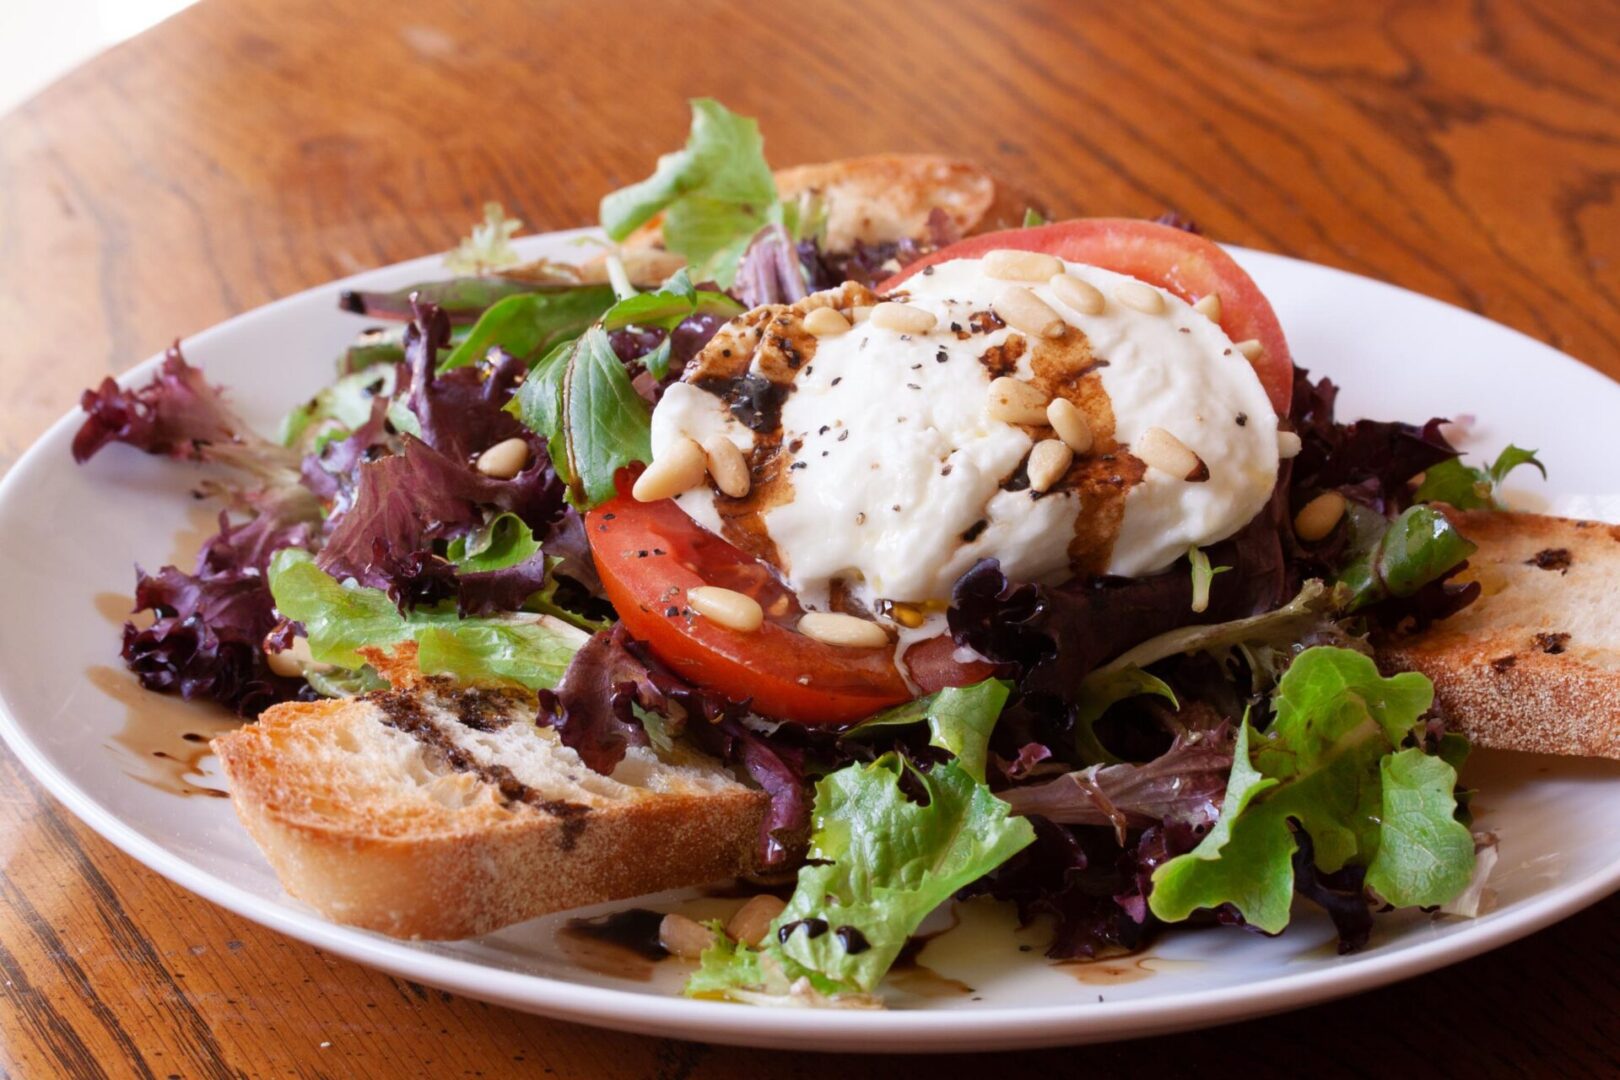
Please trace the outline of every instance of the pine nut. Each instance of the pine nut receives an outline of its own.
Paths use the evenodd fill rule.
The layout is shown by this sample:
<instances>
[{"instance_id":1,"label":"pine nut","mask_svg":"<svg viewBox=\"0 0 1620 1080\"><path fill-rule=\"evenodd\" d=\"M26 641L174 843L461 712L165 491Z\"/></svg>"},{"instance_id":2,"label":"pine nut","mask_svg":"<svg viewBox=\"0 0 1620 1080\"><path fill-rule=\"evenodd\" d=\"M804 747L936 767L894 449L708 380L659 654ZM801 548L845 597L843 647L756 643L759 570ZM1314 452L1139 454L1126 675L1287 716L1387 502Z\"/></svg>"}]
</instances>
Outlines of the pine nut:
<instances>
[{"instance_id":1,"label":"pine nut","mask_svg":"<svg viewBox=\"0 0 1620 1080\"><path fill-rule=\"evenodd\" d=\"M907 304L891 302L883 302L873 308L869 319L873 326L903 333L925 334L932 330L937 323L937 317L931 313L924 310Z\"/></svg>"},{"instance_id":2,"label":"pine nut","mask_svg":"<svg viewBox=\"0 0 1620 1080\"><path fill-rule=\"evenodd\" d=\"M1146 314L1161 314L1165 309L1164 293L1154 287L1138 281L1126 281L1117 285L1114 290L1115 299L1126 306Z\"/></svg>"},{"instance_id":3,"label":"pine nut","mask_svg":"<svg viewBox=\"0 0 1620 1080\"><path fill-rule=\"evenodd\" d=\"M1027 288L1020 286L1008 286L1001 291L991 305L993 312L1010 326L1032 336L1054 338L1062 335L1066 327L1064 320L1057 312Z\"/></svg>"},{"instance_id":4,"label":"pine nut","mask_svg":"<svg viewBox=\"0 0 1620 1080\"><path fill-rule=\"evenodd\" d=\"M1219 323L1222 315L1222 303L1218 293L1209 293L1192 305L1193 310L1214 322Z\"/></svg>"},{"instance_id":5,"label":"pine nut","mask_svg":"<svg viewBox=\"0 0 1620 1080\"><path fill-rule=\"evenodd\" d=\"M821 307L809 312L802 320L802 325L807 332L818 338L846 333L852 328L849 320L835 308Z\"/></svg>"},{"instance_id":6,"label":"pine nut","mask_svg":"<svg viewBox=\"0 0 1620 1080\"><path fill-rule=\"evenodd\" d=\"M1277 432L1278 452L1280 458L1286 460L1296 456L1302 451L1302 441L1299 435L1293 432L1280 430Z\"/></svg>"},{"instance_id":7,"label":"pine nut","mask_svg":"<svg viewBox=\"0 0 1620 1080\"><path fill-rule=\"evenodd\" d=\"M1048 283L1057 299L1066 306L1081 314L1094 315L1101 314L1107 305L1103 293L1084 280L1063 273L1051 277Z\"/></svg>"},{"instance_id":8,"label":"pine nut","mask_svg":"<svg viewBox=\"0 0 1620 1080\"><path fill-rule=\"evenodd\" d=\"M999 249L988 252L983 258L982 269L986 276L1002 280L1032 282L1042 282L1064 272L1062 261L1053 256L1037 252L1009 249Z\"/></svg>"},{"instance_id":9,"label":"pine nut","mask_svg":"<svg viewBox=\"0 0 1620 1080\"><path fill-rule=\"evenodd\" d=\"M991 419L1011 424L1043 425L1047 419L1047 396L1037 386L1009 376L995 378L990 384L987 410Z\"/></svg>"},{"instance_id":10,"label":"pine nut","mask_svg":"<svg viewBox=\"0 0 1620 1080\"><path fill-rule=\"evenodd\" d=\"M721 491L730 498L741 498L747 495L751 488L751 477L747 463L741 451L731 439L723 435L716 435L705 441L703 445L708 471Z\"/></svg>"},{"instance_id":11,"label":"pine nut","mask_svg":"<svg viewBox=\"0 0 1620 1080\"><path fill-rule=\"evenodd\" d=\"M909 629L915 629L924 625L926 618L922 610L913 604L903 603L893 603L890 607L890 617L897 623Z\"/></svg>"},{"instance_id":12,"label":"pine nut","mask_svg":"<svg viewBox=\"0 0 1620 1080\"><path fill-rule=\"evenodd\" d=\"M1172 434L1160 427L1149 427L1137 440L1130 451L1147 465L1180 479L1192 482L1208 480L1208 468L1198 455Z\"/></svg>"},{"instance_id":13,"label":"pine nut","mask_svg":"<svg viewBox=\"0 0 1620 1080\"><path fill-rule=\"evenodd\" d=\"M851 308L851 323L858 324L868 321L874 309L873 305L858 305Z\"/></svg>"},{"instance_id":14,"label":"pine nut","mask_svg":"<svg viewBox=\"0 0 1620 1080\"><path fill-rule=\"evenodd\" d=\"M1300 509L1294 520L1294 529L1297 537L1304 542L1315 542L1323 539L1331 533L1344 515L1347 504L1343 495L1335 491L1329 491L1317 496Z\"/></svg>"},{"instance_id":15,"label":"pine nut","mask_svg":"<svg viewBox=\"0 0 1620 1080\"><path fill-rule=\"evenodd\" d=\"M715 932L710 928L684 915L677 913L669 913L664 916L659 928L659 943L670 954L683 959L694 960L700 959L704 951L715 943Z\"/></svg>"},{"instance_id":16,"label":"pine nut","mask_svg":"<svg viewBox=\"0 0 1620 1080\"><path fill-rule=\"evenodd\" d=\"M1258 360L1263 354L1263 347L1260 341L1256 339L1249 339L1235 343L1235 347L1246 359L1252 363Z\"/></svg>"},{"instance_id":17,"label":"pine nut","mask_svg":"<svg viewBox=\"0 0 1620 1080\"><path fill-rule=\"evenodd\" d=\"M763 942L772 922L782 913L786 906L784 901L772 894L759 894L747 901L726 923L726 933L732 940L756 948Z\"/></svg>"},{"instance_id":18,"label":"pine nut","mask_svg":"<svg viewBox=\"0 0 1620 1080\"><path fill-rule=\"evenodd\" d=\"M511 479L520 474L529 461L529 446L522 437L512 437L487 448L478 458L475 465L478 472L489 477L499 479Z\"/></svg>"},{"instance_id":19,"label":"pine nut","mask_svg":"<svg viewBox=\"0 0 1620 1080\"><path fill-rule=\"evenodd\" d=\"M1046 419L1055 432L1075 454L1087 453L1093 445L1093 433L1085 415L1071 402L1064 398L1054 398L1046 408Z\"/></svg>"},{"instance_id":20,"label":"pine nut","mask_svg":"<svg viewBox=\"0 0 1620 1080\"><path fill-rule=\"evenodd\" d=\"M712 586L700 586L687 590L687 602L693 611L722 627L741 632L756 632L763 623L763 610L756 600L746 595L729 589Z\"/></svg>"},{"instance_id":21,"label":"pine nut","mask_svg":"<svg viewBox=\"0 0 1620 1080\"><path fill-rule=\"evenodd\" d=\"M804 615L798 623L798 631L802 634L825 644L853 648L875 648L888 645L889 641L887 634L877 623L842 613L826 612L812 612Z\"/></svg>"},{"instance_id":22,"label":"pine nut","mask_svg":"<svg viewBox=\"0 0 1620 1080\"><path fill-rule=\"evenodd\" d=\"M632 489L633 498L640 502L651 502L673 497L700 485L703 481L706 470L706 461L703 449L692 438L680 437L639 476Z\"/></svg>"},{"instance_id":23,"label":"pine nut","mask_svg":"<svg viewBox=\"0 0 1620 1080\"><path fill-rule=\"evenodd\" d=\"M1037 492L1046 492L1065 475L1073 461L1074 453L1066 443L1059 439L1046 439L1035 444L1030 453L1026 469L1031 489Z\"/></svg>"}]
</instances>

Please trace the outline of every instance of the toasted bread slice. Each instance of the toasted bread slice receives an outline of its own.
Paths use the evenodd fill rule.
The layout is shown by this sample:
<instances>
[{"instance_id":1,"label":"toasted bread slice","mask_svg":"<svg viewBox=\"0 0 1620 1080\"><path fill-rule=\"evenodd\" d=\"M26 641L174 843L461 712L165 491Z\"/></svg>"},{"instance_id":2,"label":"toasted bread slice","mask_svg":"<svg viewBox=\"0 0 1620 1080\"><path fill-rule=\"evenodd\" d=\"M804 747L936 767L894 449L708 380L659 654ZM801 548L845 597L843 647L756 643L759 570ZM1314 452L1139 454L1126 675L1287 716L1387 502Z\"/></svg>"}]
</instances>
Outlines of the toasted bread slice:
<instances>
[{"instance_id":1,"label":"toasted bread slice","mask_svg":"<svg viewBox=\"0 0 1620 1080\"><path fill-rule=\"evenodd\" d=\"M856 241L869 244L929 237L929 216L936 207L944 212L959 236L1020 226L1026 211L1036 206L1030 199L977 165L928 154L883 154L777 170L775 175L780 197L786 200L808 191L818 192L825 200L828 215L826 248L836 253L851 250Z\"/></svg>"},{"instance_id":2,"label":"toasted bread slice","mask_svg":"<svg viewBox=\"0 0 1620 1080\"><path fill-rule=\"evenodd\" d=\"M1418 670L1434 681L1438 702L1455 725L1480 746L1549 753L1620 758L1620 526L1520 513L1473 511L1451 515L1459 530L1479 546L1461 580L1477 580L1483 589L1480 598L1461 612L1417 634L1386 641L1379 648L1380 662L1390 670Z\"/></svg>"},{"instance_id":3,"label":"toasted bread slice","mask_svg":"<svg viewBox=\"0 0 1620 1080\"><path fill-rule=\"evenodd\" d=\"M930 238L930 215L936 207L944 212L957 236L1020 226L1026 210L1038 207L1029 197L975 164L929 154L883 154L780 169L774 173L780 197L785 201L811 191L823 196L827 216L826 251L838 253L851 251L857 241L867 244ZM623 244L627 250L662 246L661 214L632 233Z\"/></svg>"},{"instance_id":4,"label":"toasted bread slice","mask_svg":"<svg viewBox=\"0 0 1620 1080\"><path fill-rule=\"evenodd\" d=\"M737 782L717 762L695 755L671 764L646 749L632 748L610 777L592 772L551 730L534 725L535 699L518 691L458 688L447 680L419 678L404 687L396 669L393 689L352 699L276 705L257 721L214 740L239 816L289 892L334 920L400 937L450 939L476 935L545 913L732 877L751 868L765 806L764 795Z\"/></svg>"}]
</instances>

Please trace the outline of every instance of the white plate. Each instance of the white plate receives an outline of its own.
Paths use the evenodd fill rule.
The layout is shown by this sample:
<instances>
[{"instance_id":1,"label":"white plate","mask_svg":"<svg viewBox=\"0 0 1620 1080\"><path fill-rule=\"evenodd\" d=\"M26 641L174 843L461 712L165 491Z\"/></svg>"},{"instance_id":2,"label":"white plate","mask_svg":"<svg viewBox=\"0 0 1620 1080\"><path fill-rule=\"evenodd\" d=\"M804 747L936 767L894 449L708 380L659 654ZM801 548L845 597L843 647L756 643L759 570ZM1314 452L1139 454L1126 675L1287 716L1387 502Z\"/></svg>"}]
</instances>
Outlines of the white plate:
<instances>
[{"instance_id":1,"label":"white plate","mask_svg":"<svg viewBox=\"0 0 1620 1080\"><path fill-rule=\"evenodd\" d=\"M328 923L285 895L223 799L183 798L152 784L150 748L125 738L129 678L117 661L118 635L103 610L132 590L132 564L161 565L195 507L186 494L195 472L116 446L82 469L68 457L76 415L53 427L0 484L0 731L29 770L71 810L114 844L158 872L251 920L346 957L434 986L532 1012L638 1032L755 1045L826 1050L941 1051L1088 1042L1183 1029L1289 1009L1404 978L1493 948L1560 919L1620 887L1620 769L1611 764L1480 753L1465 776L1479 789L1479 823L1500 832L1502 858L1490 883L1499 900L1492 912L1473 921L1413 914L1380 919L1372 947L1351 958L1336 957L1326 920L1302 908L1289 932L1276 940L1232 930L1170 933L1140 962L1060 968L1041 960L1039 932L1012 933L1010 915L993 905L972 905L963 927L931 943L922 962L974 991L943 998L896 992L886 1013L768 1010L680 999L680 970L667 961L647 984L604 976L570 959L555 937L558 920L541 920L463 944L404 943ZM1342 416L1476 415L1473 444L1494 449L1509 439L1541 449L1558 496L1607 495L1620 445L1611 421L1620 411L1620 386L1544 345L1468 313L1381 283L1276 256L1237 251L1282 318L1297 360L1343 384ZM184 343L189 358L230 389L248 419L263 430L330 376L332 360L363 322L335 306L340 287L390 288L440 274L436 257L394 266L306 292L229 321ZM526 253L568 257L580 251L579 232L525 240ZM175 731L204 730L202 715L175 701L152 699L173 712ZM211 760L191 780L200 786L220 785ZM146 380L157 358L128 372L125 382Z\"/></svg>"}]
</instances>

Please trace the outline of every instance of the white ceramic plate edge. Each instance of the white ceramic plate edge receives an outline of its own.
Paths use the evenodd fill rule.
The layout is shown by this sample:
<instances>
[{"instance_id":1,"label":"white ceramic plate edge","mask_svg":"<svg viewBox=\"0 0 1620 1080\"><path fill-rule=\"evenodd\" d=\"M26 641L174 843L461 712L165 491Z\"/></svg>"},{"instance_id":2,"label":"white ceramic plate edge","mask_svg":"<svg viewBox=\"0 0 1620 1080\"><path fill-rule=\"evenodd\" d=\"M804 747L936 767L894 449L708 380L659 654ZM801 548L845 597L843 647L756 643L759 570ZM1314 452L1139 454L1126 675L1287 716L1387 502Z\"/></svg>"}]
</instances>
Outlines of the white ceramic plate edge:
<instances>
[{"instance_id":1,"label":"white ceramic plate edge","mask_svg":"<svg viewBox=\"0 0 1620 1080\"><path fill-rule=\"evenodd\" d=\"M346 928L289 907L267 906L251 893L190 865L135 831L60 772L26 736L0 686L0 733L27 770L73 813L103 837L160 875L256 923L389 973L471 997L564 1019L639 1033L767 1047L851 1051L944 1051L1046 1046L1119 1039L1211 1025L1289 1010L1380 986L1477 955L1545 927L1620 889L1620 864L1529 901L1461 933L1380 955L1376 951L1345 960L1344 966L1276 977L1213 992L1185 993L1135 1000L1038 1007L867 1012L770 1009L642 995L488 967L474 962L413 949L378 935ZM0 504L10 496L13 483L37 457L60 451L79 414L70 411L29 448L0 483ZM370 271L311 289L235 317L187 340L198 344L217 334L235 331L311 294L330 293L376 272ZM1496 330L1512 333L1548 361L1573 366L1607 387L1606 377L1528 336L1491 323ZM436 255L385 268L434 275L440 266ZM146 378L161 359L158 355L122 374L123 384ZM1240 261L1296 263L1286 257L1233 249ZM1407 295L1407 291L1338 270L1305 264ZM1424 302L1449 309L1452 317L1483 318L1425 296ZM587 228L548 236L552 242L593 234Z\"/></svg>"}]
</instances>

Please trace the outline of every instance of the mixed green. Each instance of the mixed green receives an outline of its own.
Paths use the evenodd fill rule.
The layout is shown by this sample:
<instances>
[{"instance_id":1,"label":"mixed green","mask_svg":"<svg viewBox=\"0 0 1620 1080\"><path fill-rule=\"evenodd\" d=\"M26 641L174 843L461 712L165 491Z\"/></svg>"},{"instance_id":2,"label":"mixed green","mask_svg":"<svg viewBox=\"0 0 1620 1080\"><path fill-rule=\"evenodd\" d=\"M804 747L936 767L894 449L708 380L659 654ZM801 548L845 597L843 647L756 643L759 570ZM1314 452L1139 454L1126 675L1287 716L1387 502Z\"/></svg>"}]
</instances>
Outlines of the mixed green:
<instances>
[{"instance_id":1,"label":"mixed green","mask_svg":"<svg viewBox=\"0 0 1620 1080\"><path fill-rule=\"evenodd\" d=\"M175 346L149 386L87 390L74 455L83 462L112 442L223 467L221 527L192 568L138 573L137 606L153 619L124 628L123 657L148 688L218 701L251 718L276 701L367 692L384 685L363 652L414 643L423 671L536 691L538 716L593 768L610 772L628 746L690 743L737 766L771 797L760 857L766 866L799 866L797 891L758 949L719 938L690 980L689 993L749 1000L838 1001L872 994L925 916L952 897L992 895L1051 923L1053 957L1138 948L1170 923L1221 923L1280 933L1300 898L1328 910L1347 950L1367 943L1378 907L1439 908L1466 892L1475 871L1475 844L1456 777L1467 745L1447 732L1422 675L1382 676L1370 657L1372 636L1442 618L1470 602L1479 588L1459 577L1472 550L1447 511L1494 506L1505 474L1536 457L1511 445L1487 468L1465 465L1432 422L1337 422L1332 383L1297 372L1289 425L1303 441L1268 509L1240 533L1151 578L1043 584L1011 580L988 559L958 581L948 615L955 642L996 665L996 678L922 698L839 732L761 723L746 707L678 677L619 624L594 572L582 512L612 497L622 470L647 460L650 407L722 323L752 306L875 274L922 251L914 242L826 252L815 201L781 201L755 124L707 100L694 102L691 137L647 178L602 200L602 227L616 241L653 222L689 268L639 289L612 258L602 280L536 278L510 242L519 225L496 206L450 258L460 277L389 293L347 293L344 307L377 319L339 359L333 380L288 415L275 442L253 434ZM1291 529L1292 514L1326 491L1342 495L1350 509L1327 536L1306 542ZM486 447L517 441L522 467L496 474L477 466ZM298 675L266 655L307 648Z\"/></svg>"}]
</instances>

